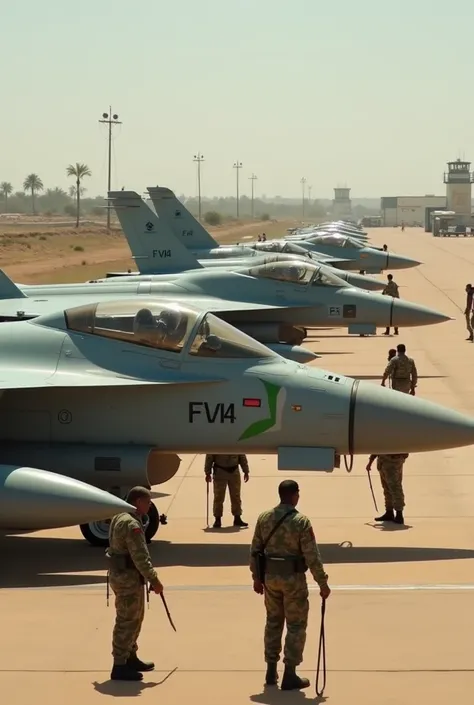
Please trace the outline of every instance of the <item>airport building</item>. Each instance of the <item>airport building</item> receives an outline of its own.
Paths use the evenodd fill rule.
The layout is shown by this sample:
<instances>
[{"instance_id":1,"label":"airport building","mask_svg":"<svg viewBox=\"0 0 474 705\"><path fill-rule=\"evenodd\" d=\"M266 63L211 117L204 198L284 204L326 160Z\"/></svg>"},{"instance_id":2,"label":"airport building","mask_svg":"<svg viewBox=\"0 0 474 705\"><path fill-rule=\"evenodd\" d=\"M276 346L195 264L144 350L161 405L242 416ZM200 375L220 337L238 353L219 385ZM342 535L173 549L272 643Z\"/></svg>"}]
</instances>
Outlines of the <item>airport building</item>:
<instances>
[{"instance_id":1,"label":"airport building","mask_svg":"<svg viewBox=\"0 0 474 705\"><path fill-rule=\"evenodd\" d=\"M427 195L423 196L398 196L381 198L381 208L382 226L399 226L403 223L408 226L424 226L427 231L431 231L433 218L432 214L445 210L446 214L442 221L449 220L451 225L470 225L472 221L471 193L474 174L470 172L471 162L458 159L448 163L448 169L443 175L443 181L446 186L446 194L442 196Z\"/></svg>"},{"instance_id":2,"label":"airport building","mask_svg":"<svg viewBox=\"0 0 474 705\"><path fill-rule=\"evenodd\" d=\"M334 197L332 205L332 217L336 220L352 220L352 207L350 195L350 188L343 187L334 188Z\"/></svg>"},{"instance_id":3,"label":"airport building","mask_svg":"<svg viewBox=\"0 0 474 705\"><path fill-rule=\"evenodd\" d=\"M424 195L426 196L405 196L381 197L381 213L383 226L399 226L403 223L408 226L424 226L426 208L438 209L442 209L446 207L446 196Z\"/></svg>"}]
</instances>

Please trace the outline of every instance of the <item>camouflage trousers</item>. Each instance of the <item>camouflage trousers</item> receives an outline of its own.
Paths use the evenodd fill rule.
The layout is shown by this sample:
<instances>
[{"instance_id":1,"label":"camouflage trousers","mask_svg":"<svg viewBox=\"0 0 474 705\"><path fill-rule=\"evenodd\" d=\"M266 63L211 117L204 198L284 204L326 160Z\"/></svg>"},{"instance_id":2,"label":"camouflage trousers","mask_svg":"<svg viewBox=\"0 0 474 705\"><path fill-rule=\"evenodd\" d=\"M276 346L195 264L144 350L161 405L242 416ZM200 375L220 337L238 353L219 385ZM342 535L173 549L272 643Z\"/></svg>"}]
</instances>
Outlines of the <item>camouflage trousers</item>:
<instances>
[{"instance_id":1,"label":"camouflage trousers","mask_svg":"<svg viewBox=\"0 0 474 705\"><path fill-rule=\"evenodd\" d=\"M377 468L379 472L384 495L385 505L386 510L390 510L403 511L405 504L404 494L402 485L403 475L403 468L404 460L393 460L389 461L383 458L377 458Z\"/></svg>"},{"instance_id":2,"label":"camouflage trousers","mask_svg":"<svg viewBox=\"0 0 474 705\"><path fill-rule=\"evenodd\" d=\"M409 394L411 387L411 381L408 379L403 379L391 378L391 385L392 389L398 391L403 392Z\"/></svg>"},{"instance_id":3,"label":"camouflage trousers","mask_svg":"<svg viewBox=\"0 0 474 705\"><path fill-rule=\"evenodd\" d=\"M112 646L112 653L115 665L122 665L126 663L130 655L136 653L138 649L137 641L140 633L144 617L145 591L144 586L140 586L140 589L132 592L114 589L113 585L110 585L115 595L115 599L116 619L113 631Z\"/></svg>"},{"instance_id":4,"label":"camouflage trousers","mask_svg":"<svg viewBox=\"0 0 474 705\"><path fill-rule=\"evenodd\" d=\"M282 646L283 629L286 621L286 634L284 650L284 663L293 666L297 666L302 662L306 636L309 607L307 582L305 574L298 574L288 577L273 576L266 575L264 597L266 612L266 621L264 637L264 650L266 663L279 662Z\"/></svg>"},{"instance_id":5,"label":"camouflage trousers","mask_svg":"<svg viewBox=\"0 0 474 705\"><path fill-rule=\"evenodd\" d=\"M241 495L241 476L238 468L232 472L228 472L220 468L214 468L213 487L214 494L213 509L213 513L214 517L219 518L223 516L223 507L227 488L228 488L231 502L231 511L234 516L241 516L242 512Z\"/></svg>"},{"instance_id":6,"label":"camouflage trousers","mask_svg":"<svg viewBox=\"0 0 474 705\"><path fill-rule=\"evenodd\" d=\"M472 312L468 312L465 316L466 321L466 325L469 335L473 335L474 314Z\"/></svg>"}]
</instances>

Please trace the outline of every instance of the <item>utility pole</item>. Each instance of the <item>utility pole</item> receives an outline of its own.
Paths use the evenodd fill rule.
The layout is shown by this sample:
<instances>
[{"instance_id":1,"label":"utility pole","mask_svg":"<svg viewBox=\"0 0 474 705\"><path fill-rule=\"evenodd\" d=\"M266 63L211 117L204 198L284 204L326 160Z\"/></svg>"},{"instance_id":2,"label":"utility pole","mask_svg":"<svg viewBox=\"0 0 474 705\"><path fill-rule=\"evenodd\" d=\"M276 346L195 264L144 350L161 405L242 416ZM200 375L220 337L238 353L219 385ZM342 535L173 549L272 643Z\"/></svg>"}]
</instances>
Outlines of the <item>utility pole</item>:
<instances>
[{"instance_id":1,"label":"utility pole","mask_svg":"<svg viewBox=\"0 0 474 705\"><path fill-rule=\"evenodd\" d=\"M201 221L201 164L204 160L203 154L202 156L200 152L198 152L197 155L194 155L193 161L197 163L198 187L198 217L200 223Z\"/></svg>"},{"instance_id":2,"label":"utility pole","mask_svg":"<svg viewBox=\"0 0 474 705\"><path fill-rule=\"evenodd\" d=\"M304 220L305 208L305 187L306 181L307 181L305 177L302 177L300 181L302 185L302 217Z\"/></svg>"},{"instance_id":3,"label":"utility pole","mask_svg":"<svg viewBox=\"0 0 474 705\"><path fill-rule=\"evenodd\" d=\"M310 184L308 187L308 200L310 203L311 199L311 193L312 187Z\"/></svg>"},{"instance_id":4,"label":"utility pole","mask_svg":"<svg viewBox=\"0 0 474 705\"><path fill-rule=\"evenodd\" d=\"M236 188L237 202L236 211L237 215L237 219L239 219L239 171L242 167L243 166L241 162L237 161L236 161L233 166L236 170Z\"/></svg>"},{"instance_id":5,"label":"utility pole","mask_svg":"<svg viewBox=\"0 0 474 705\"><path fill-rule=\"evenodd\" d=\"M109 128L108 129L108 193L111 189L111 161L112 153L111 155L112 135L112 125L117 125L122 123L118 121L118 114L112 114L112 109L109 105L109 113L104 112L102 115L102 119L99 120L100 123L108 124ZM107 231L110 231L110 205L108 202L107 211Z\"/></svg>"},{"instance_id":6,"label":"utility pole","mask_svg":"<svg viewBox=\"0 0 474 705\"><path fill-rule=\"evenodd\" d=\"M251 214L252 220L254 217L254 185L255 179L256 181L258 177L254 174L252 172L252 176L248 179L251 180Z\"/></svg>"}]
</instances>

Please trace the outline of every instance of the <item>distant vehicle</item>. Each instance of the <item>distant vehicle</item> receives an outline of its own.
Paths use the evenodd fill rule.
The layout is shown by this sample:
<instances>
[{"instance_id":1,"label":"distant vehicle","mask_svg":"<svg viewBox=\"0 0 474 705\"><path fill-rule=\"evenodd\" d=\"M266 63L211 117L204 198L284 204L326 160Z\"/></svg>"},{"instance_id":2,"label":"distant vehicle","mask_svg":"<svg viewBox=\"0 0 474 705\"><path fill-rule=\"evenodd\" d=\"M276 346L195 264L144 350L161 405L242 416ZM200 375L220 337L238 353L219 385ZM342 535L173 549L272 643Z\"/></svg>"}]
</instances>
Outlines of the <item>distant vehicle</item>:
<instances>
[{"instance_id":1,"label":"distant vehicle","mask_svg":"<svg viewBox=\"0 0 474 705\"><path fill-rule=\"evenodd\" d=\"M364 227L382 227L382 216L365 216L358 221L358 225Z\"/></svg>"}]
</instances>

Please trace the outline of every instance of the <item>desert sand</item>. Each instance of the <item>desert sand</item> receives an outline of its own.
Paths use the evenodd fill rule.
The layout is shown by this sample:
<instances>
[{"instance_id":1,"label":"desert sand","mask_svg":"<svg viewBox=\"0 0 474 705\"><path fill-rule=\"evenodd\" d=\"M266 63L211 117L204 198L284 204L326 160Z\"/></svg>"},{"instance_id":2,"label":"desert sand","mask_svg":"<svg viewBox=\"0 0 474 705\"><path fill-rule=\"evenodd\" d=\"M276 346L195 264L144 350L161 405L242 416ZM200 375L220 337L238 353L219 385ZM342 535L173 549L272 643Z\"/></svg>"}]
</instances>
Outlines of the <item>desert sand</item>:
<instances>
[{"instance_id":1,"label":"desert sand","mask_svg":"<svg viewBox=\"0 0 474 705\"><path fill-rule=\"evenodd\" d=\"M472 705L474 682L471 642L474 626L474 474L471 448L411 455L405 464L405 527L374 525L375 512L365 472L366 458L357 456L350 474L342 467L332 473L278 473L275 457L249 456L252 477L243 488L244 519L250 523L249 529L233 529L228 503L222 531L206 530L206 496L202 456L183 456L179 472L170 482L155 488L158 509L168 514L168 526L161 526L151 549L178 632L171 631L159 598L151 594L140 642L140 656L156 661L156 669L136 685L109 681L114 608L106 606L104 550L90 547L75 528L1 539L0 610L3 637L0 649L0 690L4 704L93 705L116 697L123 703L139 697L142 703L230 705L326 702L330 705ZM474 348L466 339L464 320L464 285L474 279L474 241L469 238L437 239L419 229L372 229L371 241L424 262L419 268L394 272L402 297L440 310L456 319L436 326L400 331L400 337L349 337L343 329L314 331L308 346L323 356L312 365L379 383L389 348L402 341L416 361L420 377L417 394L473 415L474 411ZM277 484L290 475L301 484L300 508L312 521L333 590L326 609L328 679L323 700L315 698L314 684L320 621L320 598L312 580L310 623L301 674L311 678L311 688L300 693L285 693L274 687L264 688L263 637L264 613L262 598L252 593L248 565L248 549L257 513L277 503ZM384 505L377 471L372 472L379 509Z\"/></svg>"}]
</instances>

